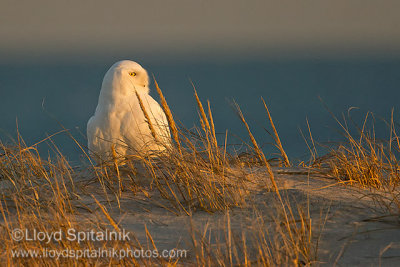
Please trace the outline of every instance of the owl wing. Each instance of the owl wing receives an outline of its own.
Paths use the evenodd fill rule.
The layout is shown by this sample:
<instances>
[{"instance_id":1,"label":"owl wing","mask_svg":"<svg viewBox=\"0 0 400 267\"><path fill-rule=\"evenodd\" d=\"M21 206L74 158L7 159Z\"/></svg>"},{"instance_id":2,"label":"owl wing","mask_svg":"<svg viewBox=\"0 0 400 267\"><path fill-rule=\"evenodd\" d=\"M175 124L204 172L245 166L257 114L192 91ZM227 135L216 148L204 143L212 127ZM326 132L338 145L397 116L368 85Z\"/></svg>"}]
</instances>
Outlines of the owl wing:
<instances>
[{"instance_id":1,"label":"owl wing","mask_svg":"<svg viewBox=\"0 0 400 267\"><path fill-rule=\"evenodd\" d=\"M95 116L92 116L89 120L87 124L87 130L88 146L89 152L92 153L97 151L98 144L97 137L99 130L95 122Z\"/></svg>"}]
</instances>

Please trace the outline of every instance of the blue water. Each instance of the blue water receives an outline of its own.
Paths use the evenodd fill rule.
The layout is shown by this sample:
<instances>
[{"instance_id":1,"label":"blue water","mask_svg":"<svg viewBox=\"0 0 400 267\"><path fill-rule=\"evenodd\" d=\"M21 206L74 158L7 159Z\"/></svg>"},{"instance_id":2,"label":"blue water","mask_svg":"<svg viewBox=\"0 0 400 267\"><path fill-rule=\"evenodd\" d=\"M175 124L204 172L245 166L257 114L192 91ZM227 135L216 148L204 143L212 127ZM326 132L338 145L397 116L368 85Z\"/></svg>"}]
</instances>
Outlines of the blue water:
<instances>
[{"instance_id":1,"label":"blue water","mask_svg":"<svg viewBox=\"0 0 400 267\"><path fill-rule=\"evenodd\" d=\"M234 62L213 60L198 62L140 62L150 73L154 73L176 118L189 128L198 122L193 91L189 79L193 80L201 100L210 100L217 131L224 136L226 128L231 135L227 142L238 143L235 135L247 140L246 132L229 104L234 98L241 107L256 137L270 156L275 151L269 144L272 140L263 128L269 129L260 96L266 100L281 137L284 146L292 159L307 157L307 149L298 129L306 130L306 117L310 121L313 135L320 143L338 140L337 125L321 103L319 96L337 116L351 107L359 107L352 113L358 119L369 110L380 116L389 119L392 106L398 115L400 92L400 58L396 59L370 59L332 60L313 59L295 60L254 60ZM15 137L17 119L20 132L28 144L32 144L61 129L58 122L62 123L82 143L86 142L79 132L86 134L86 122L93 113L95 109L103 75L114 62L105 60L89 63L60 61L56 63L0 64L0 128L3 142L7 140L7 134ZM53 138L57 145L72 161L77 161L82 153L67 135L62 134ZM42 151L52 150L46 146L41 147ZM157 93L153 89L151 93L158 100Z\"/></svg>"}]
</instances>

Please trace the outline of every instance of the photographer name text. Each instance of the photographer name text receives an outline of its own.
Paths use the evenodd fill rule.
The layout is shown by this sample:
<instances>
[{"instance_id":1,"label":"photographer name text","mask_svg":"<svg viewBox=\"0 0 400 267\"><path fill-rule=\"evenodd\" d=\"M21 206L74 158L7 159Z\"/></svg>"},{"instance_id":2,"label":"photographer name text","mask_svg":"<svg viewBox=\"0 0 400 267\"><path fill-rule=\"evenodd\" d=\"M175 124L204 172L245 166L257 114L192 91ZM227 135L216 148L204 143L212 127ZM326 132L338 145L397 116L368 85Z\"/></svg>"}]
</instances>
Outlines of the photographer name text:
<instances>
[{"instance_id":1,"label":"photographer name text","mask_svg":"<svg viewBox=\"0 0 400 267\"><path fill-rule=\"evenodd\" d=\"M47 244L51 242L59 242L65 240L81 243L87 241L131 241L129 234L131 233L123 229L120 231L111 231L107 230L103 231L94 230L84 231L78 231L74 228L70 228L65 231L61 229L52 232L42 231L35 229L14 229L12 232L12 237L14 241L38 241L43 242Z\"/></svg>"}]
</instances>

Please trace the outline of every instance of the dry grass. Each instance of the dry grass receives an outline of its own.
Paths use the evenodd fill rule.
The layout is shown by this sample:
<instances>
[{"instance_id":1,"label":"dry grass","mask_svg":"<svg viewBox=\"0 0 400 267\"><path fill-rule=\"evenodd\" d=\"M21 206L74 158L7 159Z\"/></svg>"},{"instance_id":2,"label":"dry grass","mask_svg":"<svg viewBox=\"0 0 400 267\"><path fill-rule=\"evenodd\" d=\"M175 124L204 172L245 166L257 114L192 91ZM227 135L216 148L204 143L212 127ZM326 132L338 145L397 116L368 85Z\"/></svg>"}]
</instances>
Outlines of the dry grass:
<instances>
[{"instance_id":1,"label":"dry grass","mask_svg":"<svg viewBox=\"0 0 400 267\"><path fill-rule=\"evenodd\" d=\"M74 182L75 175L73 170L63 156L59 154L52 159L45 160L41 158L36 147L27 147L18 134L18 140L12 147L1 144L0 173L2 188L2 193L0 203L0 209L2 216L2 227L0 235L2 251L1 258L2 265L9 265L14 264L18 265L41 266L72 265L76 263L90 263L87 259L77 261L73 258L63 258L59 260L54 258L36 257L17 258L12 256L13 251L29 249L39 251L57 249L58 251L65 250L92 249L99 246L93 242L84 242L80 243L72 241L55 243L26 240L14 241L11 235L14 229L28 230L32 234L34 230L44 232L52 232L72 228L83 231L90 229L107 229L110 222L104 221L88 221L79 216L79 206L77 201L80 197L78 190ZM131 244L107 242L107 246L116 248L131 247ZM88 209L91 214L96 211ZM96 259L100 264L102 259ZM111 262L115 262L112 258Z\"/></svg>"},{"instance_id":2,"label":"dry grass","mask_svg":"<svg viewBox=\"0 0 400 267\"><path fill-rule=\"evenodd\" d=\"M314 226L311 225L310 215L299 205L290 206L289 202L285 201L287 210L290 210L290 221L286 221L286 214L283 213L281 203L277 202L268 203L267 213L260 212L255 206L251 208L252 214L242 219L242 223L240 227L232 227L231 222L231 218L229 210L226 213L224 220L220 221L218 229L223 229L218 231L207 224L201 229L197 229L193 222L191 225L191 233L194 250L196 257L196 262L198 266L286 266L300 266L311 265L317 262L318 238L320 233L313 233Z\"/></svg>"},{"instance_id":3,"label":"dry grass","mask_svg":"<svg viewBox=\"0 0 400 267\"><path fill-rule=\"evenodd\" d=\"M272 117L266 104L263 98L261 98L262 101L265 109L267 113L269 121L273 131L273 135L275 143L281 154L284 164L286 167L290 167L291 165L288 157L284 149L280 139L276 128L274 123L273 122Z\"/></svg>"},{"instance_id":4,"label":"dry grass","mask_svg":"<svg viewBox=\"0 0 400 267\"><path fill-rule=\"evenodd\" d=\"M13 241L11 231L16 228L49 232L71 228L84 231L89 229L102 230L121 230L120 221L114 218L112 211L121 207L121 202L126 194L134 195L140 194L146 197L148 202L161 206L177 215L190 215L199 210L211 213L218 211L228 211L233 207L251 207L251 186L261 186L268 187L268 185L256 185L249 179L247 169L248 164L235 154L227 153L227 136L222 145L218 142L210 104L205 109L195 90L195 94L201 126L191 131L177 125L159 86L155 82L172 134L174 145L166 145L166 153L158 157L147 155L134 155L119 159L114 149L112 160L96 165L87 157L91 164L78 170L71 167L66 159L52 142L51 137L45 140L54 152L54 156L43 159L37 150L37 144L28 147L19 135L16 141L10 145L0 144L0 180L2 187L0 210L2 214L2 227L0 234L2 252L0 260L3 264L32 265L30 266L57 265L171 265L180 264L179 259L139 259L131 258L117 259L113 258L81 259L65 258L58 260L51 258L12 258L12 251L18 249L54 250L98 248L98 247L140 249L147 247L155 248L157 242L146 229L148 244L141 245L137 239L127 242L104 241L99 243L90 241L79 243L74 241L45 243L38 241ZM316 247L312 229L310 214L302 212L308 208L293 207L282 195L276 183L273 171L266 157L258 145L239 107L237 106L239 116L248 131L252 146L250 162L260 162L271 182L272 190L276 197L271 214L272 221L266 223L265 216L255 213L253 217L247 218L253 224L239 232L232 229L229 223L229 211L226 219L225 238L215 243L208 243L203 239L196 238L196 230L192 230L195 257L198 265L273 265L280 264L301 265L308 264L316 260ZM286 166L290 165L267 107L263 100L273 130L275 142L282 155L282 161ZM144 105L141 106L155 141L159 142Z\"/></svg>"},{"instance_id":5,"label":"dry grass","mask_svg":"<svg viewBox=\"0 0 400 267\"><path fill-rule=\"evenodd\" d=\"M315 151L312 157L316 159L310 164L311 168L319 169L327 175L337 178L339 182L346 184L359 186L372 191L368 196L373 198L387 211L391 214L399 214L400 210L400 171L398 158L400 150L400 142L397 132L397 128L392 110L390 121L381 120L387 127L387 140L376 138L375 128L376 119L372 113L368 112L364 118L361 127L354 123L350 116L351 126L344 116L342 122L334 116L334 118L340 127L344 141L328 147L330 151L327 155L318 158L314 156L316 152L315 146L310 150ZM310 133L312 144L314 144L312 137Z\"/></svg>"}]
</instances>

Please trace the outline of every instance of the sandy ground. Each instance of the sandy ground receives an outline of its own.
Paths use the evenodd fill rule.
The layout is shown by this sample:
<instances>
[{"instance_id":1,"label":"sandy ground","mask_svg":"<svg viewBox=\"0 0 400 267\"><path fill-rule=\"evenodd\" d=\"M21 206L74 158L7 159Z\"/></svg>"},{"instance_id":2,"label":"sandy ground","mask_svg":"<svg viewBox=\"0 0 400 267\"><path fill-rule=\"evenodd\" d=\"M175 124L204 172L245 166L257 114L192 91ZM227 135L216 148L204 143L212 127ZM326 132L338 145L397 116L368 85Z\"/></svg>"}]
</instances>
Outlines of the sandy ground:
<instances>
[{"instance_id":1,"label":"sandy ground","mask_svg":"<svg viewBox=\"0 0 400 267\"><path fill-rule=\"evenodd\" d=\"M400 264L400 251L399 247L400 235L400 224L399 217L395 216L388 216L377 202L371 198L372 192L349 186L340 185L331 179L326 178L300 175L288 175L282 174L278 176L280 181L286 185L286 192L296 198L299 196L309 196L311 213L313 218L318 216L318 211L327 207L330 209L323 214L327 216L326 223L321 233L321 241L318 253L318 260L322 263L331 265L335 263L339 266L375 266L379 264L386 266L395 266Z\"/></svg>"},{"instance_id":2,"label":"sandy ground","mask_svg":"<svg viewBox=\"0 0 400 267\"><path fill-rule=\"evenodd\" d=\"M314 228L314 239L319 238L317 258L317 265L357 266L396 266L400 266L400 221L398 216L388 216L376 201L371 198L372 192L352 186L346 186L339 184L333 179L322 177L316 174L308 174L306 169L296 168L274 168L277 182L282 194L294 202L309 208ZM111 209L111 213L114 219L119 222L121 227L135 234L141 243L146 244L145 224L151 234L158 248L163 249L179 248L189 250L188 258L184 262L194 262L190 233L191 225L201 233L206 227L212 230L215 237L226 228L226 212L217 212L212 214L202 211L193 212L191 218L186 215L176 215L157 204L157 196L151 202L141 193L135 194L124 192L121 199L121 209L117 208ZM254 200L253 208L232 208L229 212L232 230L239 232L251 223L254 207L268 218L271 214L269 208L275 193L260 184L269 185L269 179L262 169L255 168L249 171L249 175L257 182L253 186L250 197ZM89 207L93 201L88 198L87 203ZM96 197L101 198L100 194Z\"/></svg>"}]
</instances>

